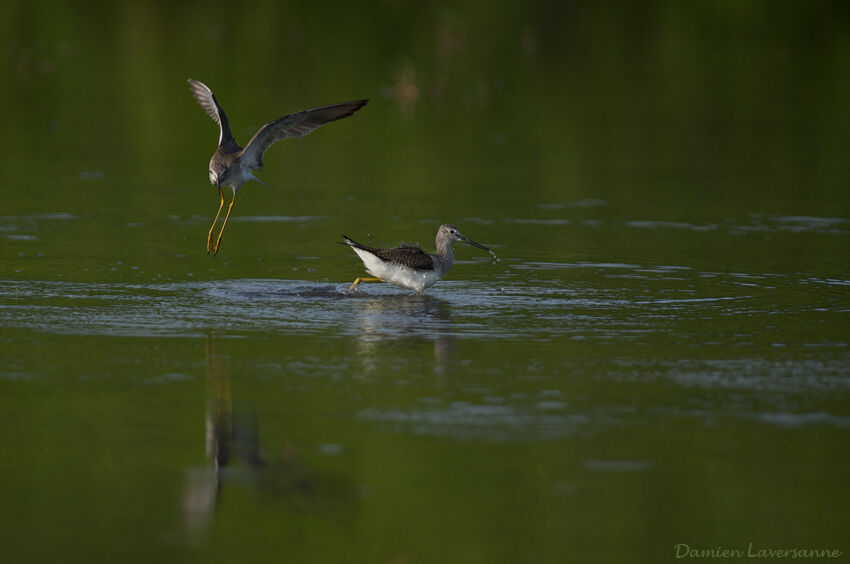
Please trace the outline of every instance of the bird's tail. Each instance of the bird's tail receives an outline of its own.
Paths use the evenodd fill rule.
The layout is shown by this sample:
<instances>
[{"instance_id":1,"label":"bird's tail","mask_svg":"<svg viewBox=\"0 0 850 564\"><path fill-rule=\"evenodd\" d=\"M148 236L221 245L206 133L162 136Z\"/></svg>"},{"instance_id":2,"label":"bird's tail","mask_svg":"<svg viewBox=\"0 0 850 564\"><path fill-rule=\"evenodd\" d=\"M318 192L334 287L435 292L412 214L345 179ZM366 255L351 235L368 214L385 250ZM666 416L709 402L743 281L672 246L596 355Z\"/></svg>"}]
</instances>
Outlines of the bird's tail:
<instances>
[{"instance_id":1,"label":"bird's tail","mask_svg":"<svg viewBox=\"0 0 850 564\"><path fill-rule=\"evenodd\" d=\"M355 249L360 249L365 250L370 252L374 252L376 250L368 245L364 245L350 238L343 234L342 236L344 240L339 242L341 244L345 244Z\"/></svg>"},{"instance_id":2,"label":"bird's tail","mask_svg":"<svg viewBox=\"0 0 850 564\"><path fill-rule=\"evenodd\" d=\"M251 179L265 186L268 186L268 184L264 182L255 176L249 171L250 179Z\"/></svg>"}]
</instances>

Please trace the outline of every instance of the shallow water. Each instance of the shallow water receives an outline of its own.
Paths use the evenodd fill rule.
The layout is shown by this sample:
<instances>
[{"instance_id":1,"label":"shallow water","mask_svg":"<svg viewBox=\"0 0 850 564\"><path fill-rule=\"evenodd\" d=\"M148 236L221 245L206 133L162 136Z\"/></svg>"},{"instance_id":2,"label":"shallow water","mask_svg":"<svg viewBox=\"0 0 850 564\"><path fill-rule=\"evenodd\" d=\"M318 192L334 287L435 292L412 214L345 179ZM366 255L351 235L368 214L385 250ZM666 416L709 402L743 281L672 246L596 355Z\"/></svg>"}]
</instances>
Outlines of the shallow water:
<instances>
[{"instance_id":1,"label":"shallow water","mask_svg":"<svg viewBox=\"0 0 850 564\"><path fill-rule=\"evenodd\" d=\"M175 257L171 274L151 276L153 267L115 259L94 272L112 282L62 281L91 274L76 258L33 257L67 267L47 280L21 278L0 283L4 367L1 373L8 443L17 455L5 462L6 472L18 478L2 495L30 511L14 521L20 531L41 531L47 512L61 511L58 520L86 517L104 555L124 550L177 557L242 550L222 532L235 529L252 544L274 546L306 525L362 553L424 553L424 539L455 519L458 530L429 549L440 555L462 546L488 547L486 560L507 548L548 558L565 552L550 542L564 533L579 553L590 554L605 534L583 539L588 528L635 527L636 508L648 502L658 520L644 531L625 534L608 556L625 559L649 535L660 555L724 520L715 534L743 544L754 520L775 523L755 532L773 544L772 531L793 526L804 544L837 546L844 503L836 487L846 475L850 357L847 328L850 284L837 255L775 262L772 253L727 272L714 259L689 250L693 241L676 233L700 233L699 244L715 248L766 248L780 253L805 239L827 249L846 240L845 220L790 217L752 218L704 229L693 224L575 217L555 226L580 239L588 231L601 242L628 234L630 245L644 250L625 263L616 248L599 248L606 261L570 260L575 251L494 244L502 258L497 262L458 245L459 260L447 278L422 296L384 284L365 284L349 293L350 279L362 271L328 233L326 249L268 267L304 278L212 278L232 269L239 258ZM495 233L529 229L528 241L547 241L554 225L506 218L486 223L467 222L491 243ZM511 524L512 540L503 544L473 523L513 523L515 514L526 515L524 526ZM310 557L334 559L346 548L300 539ZM59 214L34 221L43 225L95 221ZM816 500L822 513L801 523L796 512ZM65 545L58 540L23 553L47 555ZM113 497L124 499L119 517L110 517ZM232 233L233 239L255 236L243 228L249 218ZM7 224L29 225L31 218L6 218ZM294 220L318 232L313 218ZM142 520L125 533L126 519ZM203 237L200 220L189 223Z\"/></svg>"},{"instance_id":2,"label":"shallow water","mask_svg":"<svg viewBox=\"0 0 850 564\"><path fill-rule=\"evenodd\" d=\"M351 29L330 25L310 4L290 7L284 32L262 25L280 8L261 1L238 37L254 53L273 45L289 72L269 76L225 47L215 12L148 5L98 15L69 9L38 15L22 4L10 10L10 22L63 22L13 34L12 80L0 97L11 108L5 165L13 186L0 217L0 476L0 545L9 561L656 562L675 559L675 546L838 549L846 555L850 421L850 210L845 171L846 112L833 96L850 86L850 68L837 47L847 34L799 8L759 5L734 13L706 7L650 9L635 19L592 3L563 11L488 5L488 22L462 10L403 18L388 8L379 25L361 12L346 13ZM268 151L262 185L248 184L241 190L218 257L203 252L218 199L204 168L214 145L214 126L189 96L185 75L209 81L242 141L273 111L369 95L373 101L358 115ZM449 221L496 254L456 243L454 268L423 296L380 283L347 288L364 270L340 234L380 247L413 240L431 250L436 228ZM219 63L200 62L188 37L219 56ZM69 33L89 23L117 35ZM558 22L595 22L587 34Z\"/></svg>"}]
</instances>

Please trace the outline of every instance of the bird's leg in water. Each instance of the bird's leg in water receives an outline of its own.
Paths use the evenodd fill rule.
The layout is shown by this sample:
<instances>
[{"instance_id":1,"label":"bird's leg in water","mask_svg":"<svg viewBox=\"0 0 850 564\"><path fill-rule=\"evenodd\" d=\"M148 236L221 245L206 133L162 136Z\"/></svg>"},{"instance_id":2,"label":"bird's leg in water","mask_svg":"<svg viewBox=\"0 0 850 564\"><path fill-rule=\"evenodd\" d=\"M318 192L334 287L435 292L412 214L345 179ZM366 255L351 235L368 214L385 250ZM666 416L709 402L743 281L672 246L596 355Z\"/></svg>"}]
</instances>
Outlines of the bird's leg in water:
<instances>
[{"instance_id":1,"label":"bird's leg in water","mask_svg":"<svg viewBox=\"0 0 850 564\"><path fill-rule=\"evenodd\" d=\"M349 291L355 290L357 285L363 282L382 282L382 280L378 278L370 277L359 277L349 286Z\"/></svg>"}]
</instances>

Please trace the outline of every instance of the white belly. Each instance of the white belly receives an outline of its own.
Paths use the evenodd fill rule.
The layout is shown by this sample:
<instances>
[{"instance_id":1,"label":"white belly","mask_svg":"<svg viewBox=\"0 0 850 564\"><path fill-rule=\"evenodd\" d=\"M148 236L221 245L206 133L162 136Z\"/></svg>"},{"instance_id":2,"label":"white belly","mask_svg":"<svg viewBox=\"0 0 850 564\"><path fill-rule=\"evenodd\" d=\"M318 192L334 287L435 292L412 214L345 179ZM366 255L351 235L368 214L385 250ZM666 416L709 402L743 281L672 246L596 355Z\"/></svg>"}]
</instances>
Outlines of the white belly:
<instances>
[{"instance_id":1,"label":"white belly","mask_svg":"<svg viewBox=\"0 0 850 564\"><path fill-rule=\"evenodd\" d=\"M424 271L418 271L405 267L386 263L371 253L352 247L361 259L367 271L375 277L392 284L411 289L419 293L435 284L442 277L436 270Z\"/></svg>"}]
</instances>

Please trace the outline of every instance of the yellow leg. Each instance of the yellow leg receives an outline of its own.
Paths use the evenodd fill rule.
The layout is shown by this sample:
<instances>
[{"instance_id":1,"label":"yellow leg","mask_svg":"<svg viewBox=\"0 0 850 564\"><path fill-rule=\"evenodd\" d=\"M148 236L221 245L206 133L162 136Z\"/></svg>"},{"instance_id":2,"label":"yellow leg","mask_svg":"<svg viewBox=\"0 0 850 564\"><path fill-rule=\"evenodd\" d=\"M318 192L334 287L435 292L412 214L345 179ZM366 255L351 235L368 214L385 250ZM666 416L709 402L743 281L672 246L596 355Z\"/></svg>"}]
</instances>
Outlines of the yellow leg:
<instances>
[{"instance_id":1,"label":"yellow leg","mask_svg":"<svg viewBox=\"0 0 850 564\"><path fill-rule=\"evenodd\" d=\"M349 292L355 290L357 285L363 282L382 282L382 280L378 278L370 277L358 277L354 281L349 288Z\"/></svg>"},{"instance_id":2,"label":"yellow leg","mask_svg":"<svg viewBox=\"0 0 850 564\"><path fill-rule=\"evenodd\" d=\"M230 203L221 229L219 234L213 254L216 255L218 252L222 238L223 233L225 228L230 214L235 203L236 192L234 192L233 198Z\"/></svg>"},{"instance_id":3,"label":"yellow leg","mask_svg":"<svg viewBox=\"0 0 850 564\"><path fill-rule=\"evenodd\" d=\"M225 201L221 188L219 187L220 202L220 206L217 213L209 232L206 250L209 254L211 248L214 235L214 230L216 225Z\"/></svg>"}]
</instances>

